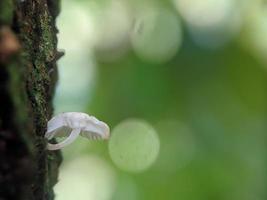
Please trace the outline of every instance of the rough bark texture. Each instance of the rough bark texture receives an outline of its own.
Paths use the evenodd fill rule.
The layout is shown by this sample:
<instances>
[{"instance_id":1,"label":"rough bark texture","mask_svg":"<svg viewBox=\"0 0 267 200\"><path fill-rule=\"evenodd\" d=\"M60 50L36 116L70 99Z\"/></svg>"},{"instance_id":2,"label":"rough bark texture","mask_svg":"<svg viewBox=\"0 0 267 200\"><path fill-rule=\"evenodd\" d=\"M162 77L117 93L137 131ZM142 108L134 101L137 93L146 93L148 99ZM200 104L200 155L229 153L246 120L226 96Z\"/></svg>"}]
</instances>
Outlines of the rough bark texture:
<instances>
[{"instance_id":1,"label":"rough bark texture","mask_svg":"<svg viewBox=\"0 0 267 200\"><path fill-rule=\"evenodd\" d=\"M1 0L0 3L0 200L9 199L23 199L27 200L34 199L53 199L54 195L52 189L57 180L58 167L61 161L61 156L59 152L49 152L45 149L46 143L44 136L46 129L47 122L51 117L53 111L51 102L57 78L56 60L61 56L56 47L57 43L55 21L59 11L59 4L58 0Z\"/></svg>"}]
</instances>

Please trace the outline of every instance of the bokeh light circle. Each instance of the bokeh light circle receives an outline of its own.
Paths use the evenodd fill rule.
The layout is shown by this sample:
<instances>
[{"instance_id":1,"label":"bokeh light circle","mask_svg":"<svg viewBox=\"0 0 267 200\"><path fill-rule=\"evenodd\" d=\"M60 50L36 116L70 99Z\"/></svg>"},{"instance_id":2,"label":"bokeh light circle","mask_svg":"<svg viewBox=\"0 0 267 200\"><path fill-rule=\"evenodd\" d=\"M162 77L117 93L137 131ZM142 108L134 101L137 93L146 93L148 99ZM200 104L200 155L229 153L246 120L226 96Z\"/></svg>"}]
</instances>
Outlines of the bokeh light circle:
<instances>
[{"instance_id":1,"label":"bokeh light circle","mask_svg":"<svg viewBox=\"0 0 267 200\"><path fill-rule=\"evenodd\" d=\"M64 49L66 53L58 62L58 69L59 79L54 100L55 113L73 110L82 112L86 109L92 89L93 89L96 75L96 64L91 56L90 49L95 40L95 36L92 15L88 12L86 7L71 1L64 1L62 4L62 11L57 21L57 27L60 29L58 45L60 49ZM51 75L56 72L56 70L49 72ZM77 33L79 33L79 39L77 39ZM79 23L77 23L77 19L79 19Z\"/></svg>"},{"instance_id":2,"label":"bokeh light circle","mask_svg":"<svg viewBox=\"0 0 267 200\"><path fill-rule=\"evenodd\" d=\"M155 63L163 63L170 60L176 54L178 50L181 45L182 40L181 27L180 22L176 14L169 10L165 9L161 9L144 9L145 11L139 13L134 26L134 29L131 35L131 42L134 50L137 55L144 60Z\"/></svg>"},{"instance_id":3,"label":"bokeh light circle","mask_svg":"<svg viewBox=\"0 0 267 200\"><path fill-rule=\"evenodd\" d=\"M223 24L228 20L230 19L231 11L232 11L234 2L231 0L204 0L206 1L200 0L174 0L174 5L175 3L176 7L186 21L188 23L193 26L200 27L209 28L215 26L219 26Z\"/></svg>"},{"instance_id":4,"label":"bokeh light circle","mask_svg":"<svg viewBox=\"0 0 267 200\"><path fill-rule=\"evenodd\" d=\"M54 188L57 200L71 200L75 199L80 200L109 200L111 199L116 188L116 175L112 167L104 160L97 156L93 155L83 155L69 162L64 164L61 168L59 176L59 181Z\"/></svg>"},{"instance_id":5,"label":"bokeh light circle","mask_svg":"<svg viewBox=\"0 0 267 200\"><path fill-rule=\"evenodd\" d=\"M211 49L218 48L222 46L230 41L239 33L242 22L240 18L240 9L236 5L236 1L232 0L177 0L173 0L175 6L177 10L186 23L185 24L187 28L189 33L196 44L202 47Z\"/></svg>"},{"instance_id":6,"label":"bokeh light circle","mask_svg":"<svg viewBox=\"0 0 267 200\"><path fill-rule=\"evenodd\" d=\"M126 171L135 172L141 172L149 168L153 164L157 157L159 152L160 146L160 142L157 134L155 130L151 125L146 122L142 120L136 119L129 119L122 122L113 129L109 143L109 151L111 158L118 168Z\"/></svg>"}]
</instances>

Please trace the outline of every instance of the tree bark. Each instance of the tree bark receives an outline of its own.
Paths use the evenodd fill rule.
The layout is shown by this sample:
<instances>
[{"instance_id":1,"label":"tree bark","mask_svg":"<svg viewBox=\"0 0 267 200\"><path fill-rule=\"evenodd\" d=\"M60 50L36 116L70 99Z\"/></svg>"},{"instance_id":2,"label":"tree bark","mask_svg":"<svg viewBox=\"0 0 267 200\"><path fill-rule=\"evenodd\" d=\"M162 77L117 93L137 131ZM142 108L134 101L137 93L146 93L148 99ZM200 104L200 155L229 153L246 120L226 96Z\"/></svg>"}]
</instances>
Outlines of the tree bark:
<instances>
[{"instance_id":1,"label":"tree bark","mask_svg":"<svg viewBox=\"0 0 267 200\"><path fill-rule=\"evenodd\" d=\"M47 122L51 117L53 111L52 104L52 99L57 79L57 73L56 62L61 55L57 50L57 44L55 20L59 12L59 0L1 0L0 3L0 200L11 199L19 200L42 199L54 199L53 187L57 181L58 168L61 161L61 155L58 151L50 152L46 151L46 142L44 135L46 130Z\"/></svg>"}]
</instances>

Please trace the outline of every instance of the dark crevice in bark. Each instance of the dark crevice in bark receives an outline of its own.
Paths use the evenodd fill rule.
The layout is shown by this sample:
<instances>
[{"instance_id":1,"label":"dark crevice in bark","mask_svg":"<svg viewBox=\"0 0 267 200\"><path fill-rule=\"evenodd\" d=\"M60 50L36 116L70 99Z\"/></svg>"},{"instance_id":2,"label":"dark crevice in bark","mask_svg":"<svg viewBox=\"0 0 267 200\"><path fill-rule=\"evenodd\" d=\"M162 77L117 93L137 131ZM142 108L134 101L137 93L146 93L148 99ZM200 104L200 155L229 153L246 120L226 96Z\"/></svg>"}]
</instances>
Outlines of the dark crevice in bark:
<instances>
[{"instance_id":1,"label":"dark crevice in bark","mask_svg":"<svg viewBox=\"0 0 267 200\"><path fill-rule=\"evenodd\" d=\"M54 196L52 188L57 181L58 169L61 160L61 156L59 152L48 152L46 149L46 142L43 136L46 130L47 122L52 115L52 99L57 79L57 73L56 62L60 54L57 50L56 46L57 44L55 20L59 12L59 2L56 0L26 0L22 1L14 0L4 0L0 2L0 46L7 41L5 37L1 37L1 30L5 29L10 30L11 37L14 34L18 40L20 48L17 52L8 50L8 45L6 48L0 47L0 148L0 200L7 199L53 199Z\"/></svg>"}]
</instances>

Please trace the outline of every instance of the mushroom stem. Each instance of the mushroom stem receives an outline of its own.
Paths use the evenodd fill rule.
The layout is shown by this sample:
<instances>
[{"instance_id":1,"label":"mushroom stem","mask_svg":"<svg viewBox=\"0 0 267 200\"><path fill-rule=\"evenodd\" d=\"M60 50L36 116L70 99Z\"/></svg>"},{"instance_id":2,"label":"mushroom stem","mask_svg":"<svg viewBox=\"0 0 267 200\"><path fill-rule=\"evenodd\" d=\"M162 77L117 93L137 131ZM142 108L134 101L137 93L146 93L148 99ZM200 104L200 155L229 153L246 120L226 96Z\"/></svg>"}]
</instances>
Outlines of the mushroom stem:
<instances>
[{"instance_id":1,"label":"mushroom stem","mask_svg":"<svg viewBox=\"0 0 267 200\"><path fill-rule=\"evenodd\" d=\"M71 143L79 136L81 129L73 129L68 137L63 141L59 143L55 144L48 143L47 145L47 149L50 150L57 150L62 148L70 144Z\"/></svg>"}]
</instances>

